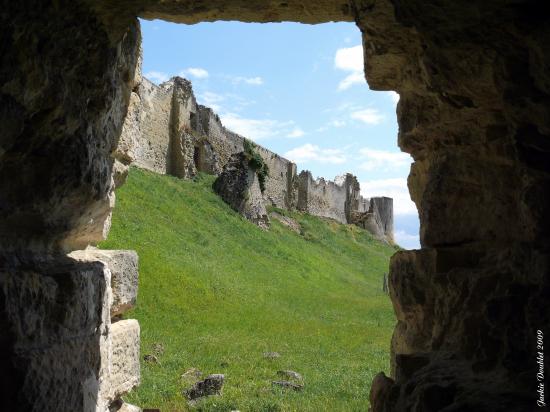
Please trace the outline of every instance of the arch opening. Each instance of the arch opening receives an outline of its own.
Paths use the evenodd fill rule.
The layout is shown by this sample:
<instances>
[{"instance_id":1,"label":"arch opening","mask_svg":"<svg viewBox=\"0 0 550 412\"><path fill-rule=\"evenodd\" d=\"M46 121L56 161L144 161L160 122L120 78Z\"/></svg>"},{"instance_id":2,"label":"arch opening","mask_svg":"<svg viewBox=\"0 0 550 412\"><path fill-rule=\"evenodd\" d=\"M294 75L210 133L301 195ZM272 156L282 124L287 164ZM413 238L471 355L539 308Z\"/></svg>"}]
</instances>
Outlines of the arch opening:
<instances>
[{"instance_id":1,"label":"arch opening","mask_svg":"<svg viewBox=\"0 0 550 412\"><path fill-rule=\"evenodd\" d=\"M540 160L548 158L548 54L546 48L549 28L543 6L530 2L508 6L495 2L468 4L396 3L388 1L340 3L331 1L268 3L262 1L214 3L199 6L185 2L145 0L123 7L108 0L96 2L43 2L30 8L25 2L13 3L2 16L2 33L9 39L2 54L0 123L5 127L1 142L0 187L2 194L0 230L1 278L0 313L8 331L2 338L2 370L20 371L2 387L5 402L13 410L43 409L92 410L106 406L99 399L113 399L116 393L101 393L100 382L108 382L102 371L102 339L114 339L103 303L106 298L90 291L108 290L106 257L84 262L73 257L66 261L66 253L94 243L105 234L112 202L113 170L123 177L126 171L115 150L134 82L138 41L136 16L190 23L216 20L325 22L354 20L363 32L366 75L372 89L398 90L399 146L415 158L409 179L411 194L420 211L422 250L397 253L392 259L388 288L399 321L392 337L392 377L377 376L371 391L372 410L528 410L541 401L537 380L537 338L548 326L549 238L545 223L550 214L547 196L550 179ZM61 316L85 301L91 304L86 313L102 314L94 318ZM34 385L33 382L55 382L56 391L45 393L53 385ZM66 288L45 289L61 280ZM23 319L36 319L34 330ZM48 258L56 270L46 270Z\"/></svg>"}]
</instances>

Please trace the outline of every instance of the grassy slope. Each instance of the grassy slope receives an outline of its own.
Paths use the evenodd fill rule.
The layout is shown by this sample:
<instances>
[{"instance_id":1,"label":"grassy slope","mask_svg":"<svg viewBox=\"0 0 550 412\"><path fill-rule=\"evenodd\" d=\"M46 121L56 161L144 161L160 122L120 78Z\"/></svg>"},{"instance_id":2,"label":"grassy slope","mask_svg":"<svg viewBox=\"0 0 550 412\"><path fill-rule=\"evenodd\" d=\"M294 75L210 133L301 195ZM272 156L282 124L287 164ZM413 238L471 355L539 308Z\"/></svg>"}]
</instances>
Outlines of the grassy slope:
<instances>
[{"instance_id":1,"label":"grassy slope","mask_svg":"<svg viewBox=\"0 0 550 412\"><path fill-rule=\"evenodd\" d=\"M206 373L224 373L226 377L223 396L209 398L197 404L195 409L209 411L367 411L369 386L374 373L388 369L390 335L395 322L389 298L381 292L382 274L387 271L389 258L395 250L372 239L367 232L356 227L341 225L303 214L285 212L300 222L305 233L301 236L274 221L270 232L263 232L231 210L211 189L213 177L203 176L197 182L185 181L132 168L127 184L117 192L117 205L109 238L100 247L114 249L136 249L140 258L140 282L137 308L126 315L139 319L141 326L142 354L151 353L153 343L162 343L166 349L158 364L142 363L142 385L127 398L142 407L161 408L162 412L188 409L181 392L184 386L179 376L189 368L196 367ZM293 369L304 376L306 384L303 392L291 393L271 388L278 369ZM282 355L278 360L264 359L262 353L275 350Z\"/></svg>"}]
</instances>

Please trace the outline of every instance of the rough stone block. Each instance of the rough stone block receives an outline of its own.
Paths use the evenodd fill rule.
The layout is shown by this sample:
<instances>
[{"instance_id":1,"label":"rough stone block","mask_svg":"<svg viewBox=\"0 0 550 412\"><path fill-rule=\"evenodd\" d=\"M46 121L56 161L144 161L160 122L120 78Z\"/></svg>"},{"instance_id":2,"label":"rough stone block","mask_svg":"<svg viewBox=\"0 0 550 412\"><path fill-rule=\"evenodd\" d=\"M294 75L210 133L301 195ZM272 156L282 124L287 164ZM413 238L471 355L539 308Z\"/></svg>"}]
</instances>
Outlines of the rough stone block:
<instances>
[{"instance_id":1,"label":"rough stone block","mask_svg":"<svg viewBox=\"0 0 550 412\"><path fill-rule=\"evenodd\" d=\"M110 282L110 273L104 262L82 262L65 256L36 258L32 261L13 263L0 262L0 339L1 403L7 410L50 411L95 411L99 403L99 381L102 358L108 357L107 326L109 322Z\"/></svg>"},{"instance_id":2,"label":"rough stone block","mask_svg":"<svg viewBox=\"0 0 550 412\"><path fill-rule=\"evenodd\" d=\"M132 308L135 304L137 296L138 282L138 257L135 251L123 250L101 250L93 248L86 249L88 250L74 252L70 255L81 259L91 261L98 260L104 262L111 271L111 283L112 295L111 316L117 316Z\"/></svg>"},{"instance_id":3,"label":"rough stone block","mask_svg":"<svg viewBox=\"0 0 550 412\"><path fill-rule=\"evenodd\" d=\"M112 345L112 350L110 368L110 377L111 393L114 398L119 398L140 384L140 361L139 357L140 349L140 328L137 320L130 319L128 320L122 320L112 324L110 330Z\"/></svg>"}]
</instances>

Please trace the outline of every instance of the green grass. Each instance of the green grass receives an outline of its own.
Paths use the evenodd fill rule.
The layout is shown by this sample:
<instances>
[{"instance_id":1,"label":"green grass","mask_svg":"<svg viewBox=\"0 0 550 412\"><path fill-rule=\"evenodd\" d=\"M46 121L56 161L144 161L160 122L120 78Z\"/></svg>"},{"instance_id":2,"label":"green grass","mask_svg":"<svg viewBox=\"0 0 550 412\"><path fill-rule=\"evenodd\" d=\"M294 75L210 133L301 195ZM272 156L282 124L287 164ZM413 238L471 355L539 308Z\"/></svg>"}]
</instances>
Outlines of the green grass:
<instances>
[{"instance_id":1,"label":"green grass","mask_svg":"<svg viewBox=\"0 0 550 412\"><path fill-rule=\"evenodd\" d=\"M193 183L132 168L127 183L119 190L109 239L101 244L101 248L137 250L140 260L139 293L137 307L125 316L138 319L141 326L141 355L151 353L154 343L160 343L166 348L157 365L141 361L142 384L125 399L144 408L160 408L162 412L190 410L182 393L185 386L180 377L188 368L197 367L206 374L223 373L226 378L222 397L208 397L195 405L193 411L367 411L370 380L381 370L388 372L390 339L395 320L389 298L381 292L382 276L395 249L375 240L365 231L354 226L342 225L305 214L281 211L301 223L303 234L297 234L273 219L271 231L264 232L230 209L211 189L213 176L202 176ZM278 369L293 369L304 376L305 388L301 393L271 388ZM264 359L263 352L278 351L282 356L274 360Z\"/></svg>"}]
</instances>

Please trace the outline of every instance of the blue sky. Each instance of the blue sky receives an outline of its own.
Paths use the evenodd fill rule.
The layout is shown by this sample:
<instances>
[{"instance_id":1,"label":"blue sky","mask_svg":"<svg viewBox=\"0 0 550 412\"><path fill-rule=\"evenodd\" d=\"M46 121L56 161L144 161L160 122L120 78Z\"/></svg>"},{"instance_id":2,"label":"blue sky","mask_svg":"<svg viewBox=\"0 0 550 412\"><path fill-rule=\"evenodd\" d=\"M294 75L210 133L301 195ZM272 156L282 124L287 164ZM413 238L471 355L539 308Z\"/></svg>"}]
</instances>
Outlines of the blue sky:
<instances>
[{"instance_id":1,"label":"blue sky","mask_svg":"<svg viewBox=\"0 0 550 412\"><path fill-rule=\"evenodd\" d=\"M416 209L408 194L406 180L412 159L397 148L397 126L395 110L399 96L393 92L375 92L370 90L364 78L361 36L356 26L350 23L330 23L319 25L307 25L292 23L257 24L233 22L202 23L194 25L174 24L156 20L142 22L144 62L143 74L158 85L176 74L191 80L198 102L214 109L228 128L296 162L299 170L308 169L316 176L330 179L347 172L355 174L360 181L363 197L386 195L394 198L395 234L397 243L406 248L418 248L418 219Z\"/></svg>"}]
</instances>

